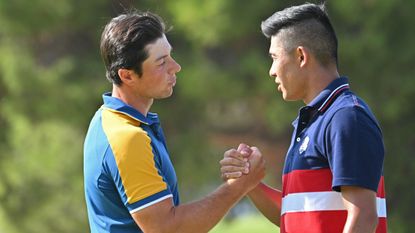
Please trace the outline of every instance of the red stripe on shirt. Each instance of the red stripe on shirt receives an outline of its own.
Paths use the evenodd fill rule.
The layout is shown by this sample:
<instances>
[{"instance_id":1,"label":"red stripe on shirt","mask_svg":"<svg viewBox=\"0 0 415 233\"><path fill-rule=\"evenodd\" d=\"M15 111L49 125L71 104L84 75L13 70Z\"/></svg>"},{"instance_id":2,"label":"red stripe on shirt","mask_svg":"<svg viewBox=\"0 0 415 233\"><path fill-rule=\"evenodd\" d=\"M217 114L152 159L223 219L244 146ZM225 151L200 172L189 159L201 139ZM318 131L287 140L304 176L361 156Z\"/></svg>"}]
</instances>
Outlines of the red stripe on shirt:
<instances>
[{"instance_id":1,"label":"red stripe on shirt","mask_svg":"<svg viewBox=\"0 0 415 233\"><path fill-rule=\"evenodd\" d=\"M332 174L330 169L316 169L314 170L294 170L287 174L283 175L283 197L290 193L314 192L325 191L332 191Z\"/></svg>"},{"instance_id":2,"label":"red stripe on shirt","mask_svg":"<svg viewBox=\"0 0 415 233\"><path fill-rule=\"evenodd\" d=\"M332 191L332 175L331 170L327 168L328 169L303 170L295 170L283 175L283 197L290 193L312 192L327 191ZM384 177L385 176L381 176L378 187L377 193L377 197L385 198Z\"/></svg>"},{"instance_id":3,"label":"red stripe on shirt","mask_svg":"<svg viewBox=\"0 0 415 233\"><path fill-rule=\"evenodd\" d=\"M387 222L386 218L382 217L383 218L378 218L378 225L376 231L376 233L386 233L387 231Z\"/></svg>"},{"instance_id":4,"label":"red stripe on shirt","mask_svg":"<svg viewBox=\"0 0 415 233\"><path fill-rule=\"evenodd\" d=\"M320 108L320 111L323 112L330 106L332 101L337 98L338 95L344 90L349 89L349 88L348 84L347 86L341 88L336 91L325 104L325 105Z\"/></svg>"},{"instance_id":5,"label":"red stripe on shirt","mask_svg":"<svg viewBox=\"0 0 415 233\"><path fill-rule=\"evenodd\" d=\"M385 191L384 180L384 176L381 176L378 187L377 193L377 197L384 198L385 198Z\"/></svg>"},{"instance_id":6,"label":"red stripe on shirt","mask_svg":"<svg viewBox=\"0 0 415 233\"><path fill-rule=\"evenodd\" d=\"M312 212L304 212L288 213L283 215L280 228L281 233L342 233L347 217L347 211L314 211Z\"/></svg>"},{"instance_id":7,"label":"red stripe on shirt","mask_svg":"<svg viewBox=\"0 0 415 233\"><path fill-rule=\"evenodd\" d=\"M315 212L308 212L288 213L282 216L281 220L280 233L301 233L305 232L310 233L342 233L347 217L347 211L317 211ZM376 233L387 233L387 223L386 218L379 218L378 225L376 229Z\"/></svg>"}]
</instances>

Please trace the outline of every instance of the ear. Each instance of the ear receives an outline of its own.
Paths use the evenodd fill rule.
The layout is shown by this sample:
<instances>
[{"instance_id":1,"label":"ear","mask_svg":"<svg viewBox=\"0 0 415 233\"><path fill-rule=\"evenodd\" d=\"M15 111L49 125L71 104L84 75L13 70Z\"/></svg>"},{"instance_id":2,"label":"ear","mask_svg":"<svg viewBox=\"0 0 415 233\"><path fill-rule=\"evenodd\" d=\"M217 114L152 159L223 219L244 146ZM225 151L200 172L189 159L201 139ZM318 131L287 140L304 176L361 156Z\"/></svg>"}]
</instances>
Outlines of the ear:
<instances>
[{"instance_id":1,"label":"ear","mask_svg":"<svg viewBox=\"0 0 415 233\"><path fill-rule=\"evenodd\" d=\"M298 46L296 50L296 54L300 65L300 67L304 67L305 65L309 63L309 54L308 50L304 47L302 46Z\"/></svg>"},{"instance_id":2,"label":"ear","mask_svg":"<svg viewBox=\"0 0 415 233\"><path fill-rule=\"evenodd\" d=\"M133 74L135 73L131 70L122 68L118 70L118 75L123 83L129 86L131 85L134 80Z\"/></svg>"}]
</instances>

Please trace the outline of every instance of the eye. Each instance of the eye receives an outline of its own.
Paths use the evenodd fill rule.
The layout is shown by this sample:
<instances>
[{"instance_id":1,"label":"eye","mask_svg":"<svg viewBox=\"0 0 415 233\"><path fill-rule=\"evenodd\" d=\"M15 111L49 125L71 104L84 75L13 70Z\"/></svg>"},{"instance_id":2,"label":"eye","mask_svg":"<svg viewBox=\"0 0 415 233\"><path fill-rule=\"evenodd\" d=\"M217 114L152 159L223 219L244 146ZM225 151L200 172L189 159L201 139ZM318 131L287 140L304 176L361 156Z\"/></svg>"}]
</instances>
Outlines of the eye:
<instances>
[{"instance_id":1,"label":"eye","mask_svg":"<svg viewBox=\"0 0 415 233\"><path fill-rule=\"evenodd\" d=\"M159 65L159 66L163 66L166 62L165 58L164 60L163 58L161 62Z\"/></svg>"}]
</instances>

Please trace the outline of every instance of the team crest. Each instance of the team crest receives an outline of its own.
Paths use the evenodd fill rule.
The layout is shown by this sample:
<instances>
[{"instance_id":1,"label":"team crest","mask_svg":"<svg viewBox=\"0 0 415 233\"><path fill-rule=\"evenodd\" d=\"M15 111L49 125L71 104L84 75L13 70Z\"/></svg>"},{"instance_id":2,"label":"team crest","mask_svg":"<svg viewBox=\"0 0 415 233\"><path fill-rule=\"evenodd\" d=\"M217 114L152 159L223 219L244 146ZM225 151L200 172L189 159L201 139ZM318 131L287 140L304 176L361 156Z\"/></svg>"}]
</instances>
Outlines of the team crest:
<instances>
[{"instance_id":1,"label":"team crest","mask_svg":"<svg viewBox=\"0 0 415 233\"><path fill-rule=\"evenodd\" d=\"M306 152L307 146L308 148L309 140L310 140L308 136L306 136L304 140L299 149L299 153L302 154L305 150Z\"/></svg>"}]
</instances>

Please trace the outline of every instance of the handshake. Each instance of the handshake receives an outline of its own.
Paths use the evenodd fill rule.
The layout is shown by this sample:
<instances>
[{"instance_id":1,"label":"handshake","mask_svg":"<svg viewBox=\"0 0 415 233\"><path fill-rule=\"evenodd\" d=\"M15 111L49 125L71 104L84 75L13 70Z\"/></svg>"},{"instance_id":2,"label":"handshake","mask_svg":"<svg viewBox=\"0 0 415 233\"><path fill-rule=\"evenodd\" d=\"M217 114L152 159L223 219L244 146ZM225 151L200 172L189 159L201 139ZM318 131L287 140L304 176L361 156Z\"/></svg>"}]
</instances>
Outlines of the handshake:
<instances>
[{"instance_id":1,"label":"handshake","mask_svg":"<svg viewBox=\"0 0 415 233\"><path fill-rule=\"evenodd\" d=\"M234 148L229 150L224 153L224 158L220 161L221 169L221 176L224 181L229 185L233 185L238 186L246 193L247 193L257 186L265 176L265 161L262 154L257 147L251 147L245 144L241 143L236 151Z\"/></svg>"}]
</instances>

